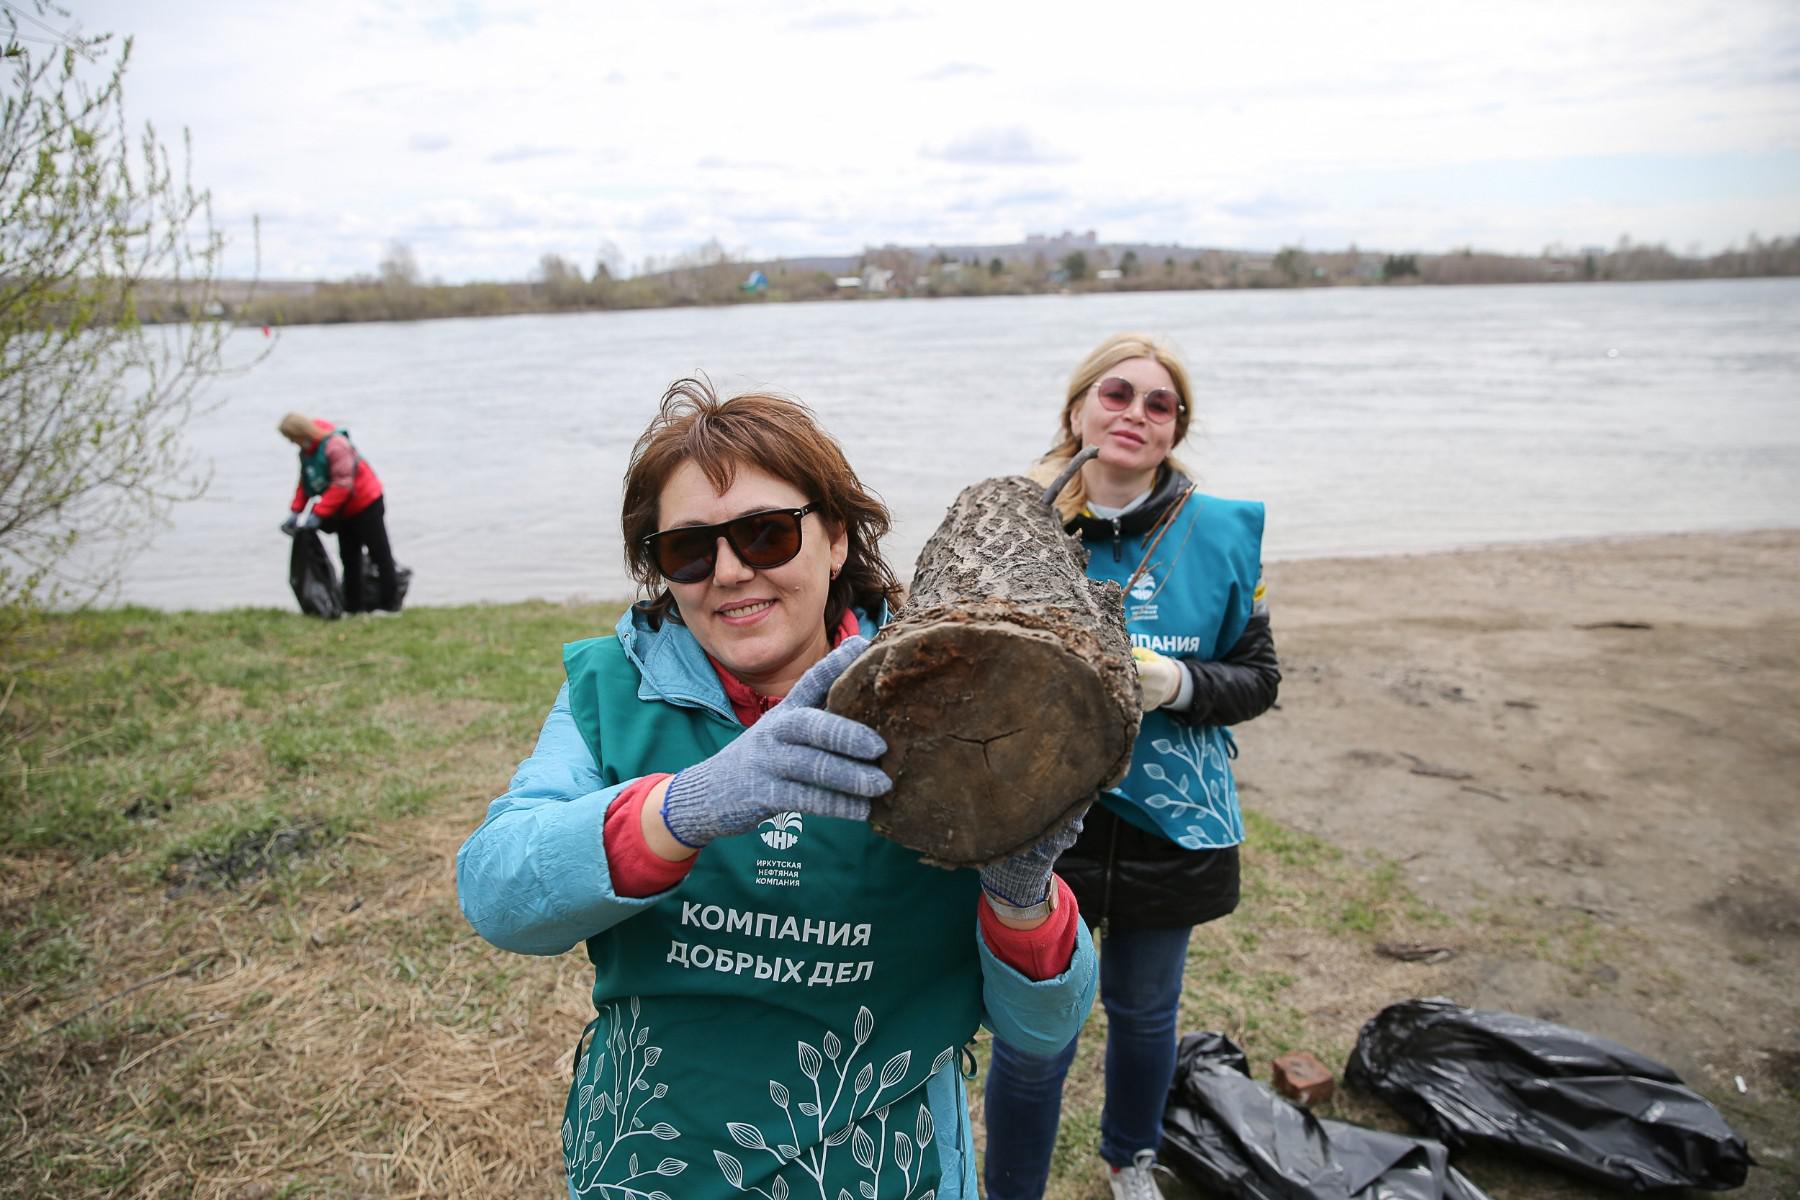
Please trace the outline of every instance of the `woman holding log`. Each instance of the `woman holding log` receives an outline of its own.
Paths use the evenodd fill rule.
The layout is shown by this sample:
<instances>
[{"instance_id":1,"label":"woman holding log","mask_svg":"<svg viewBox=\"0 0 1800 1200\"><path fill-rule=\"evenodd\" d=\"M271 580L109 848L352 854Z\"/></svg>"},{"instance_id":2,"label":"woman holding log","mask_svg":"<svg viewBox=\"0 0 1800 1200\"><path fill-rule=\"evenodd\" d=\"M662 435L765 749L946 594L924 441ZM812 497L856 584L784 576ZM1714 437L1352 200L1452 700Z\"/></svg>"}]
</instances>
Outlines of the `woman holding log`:
<instances>
[{"instance_id":1,"label":"woman holding log","mask_svg":"<svg viewBox=\"0 0 1800 1200\"><path fill-rule=\"evenodd\" d=\"M653 598L629 608L611 635L565 646L565 681L531 755L458 855L459 903L481 936L516 953L556 955L585 940L597 1013L579 1041L560 1133L571 1196L788 1197L975 1198L974 1155L957 1051L982 1023L1033 1054L1053 1054L1073 1037L1095 994L1097 967L1088 931L1051 865L1075 834L978 870L939 871L868 828L869 799L892 786L875 763L886 747L872 728L822 709L828 686L865 647L898 589L877 548L889 518L805 408L774 395L718 400L703 381L679 380L634 448L625 482L623 530L629 568Z\"/></svg>"},{"instance_id":2,"label":"woman holding log","mask_svg":"<svg viewBox=\"0 0 1800 1200\"><path fill-rule=\"evenodd\" d=\"M1147 336L1128 334L1110 338L1088 355L1071 377L1056 442L1032 474L1048 484L1086 447L1098 450L1056 498L1059 513L1089 551L1088 576L1121 584L1144 714L1127 777L1090 809L1081 837L1057 862L1101 940L1101 999L1109 1018L1100 1148L1116 1199L1159 1200L1153 1169L1164 1103L1174 1069L1177 1015L1191 927L1229 914L1238 902L1242 820L1229 761L1237 751L1228 727L1255 717L1273 705L1280 678L1261 581L1262 504L1207 497L1171 453L1188 431L1192 395L1186 372L1172 352ZM1048 1056L998 1035L985 1091L987 1150L985 1177L988 1200L1035 1200L1043 1194L1060 1116L1061 1090L1076 1044Z\"/></svg>"}]
</instances>

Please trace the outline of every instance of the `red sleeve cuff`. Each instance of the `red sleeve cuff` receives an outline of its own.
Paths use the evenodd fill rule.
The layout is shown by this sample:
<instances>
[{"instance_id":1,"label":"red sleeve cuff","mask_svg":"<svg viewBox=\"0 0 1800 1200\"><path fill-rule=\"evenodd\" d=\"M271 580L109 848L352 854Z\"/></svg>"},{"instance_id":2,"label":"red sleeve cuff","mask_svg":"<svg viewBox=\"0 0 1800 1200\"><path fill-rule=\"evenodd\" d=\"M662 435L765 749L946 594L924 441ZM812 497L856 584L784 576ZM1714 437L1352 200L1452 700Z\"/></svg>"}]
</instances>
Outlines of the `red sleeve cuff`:
<instances>
[{"instance_id":1,"label":"red sleeve cuff","mask_svg":"<svg viewBox=\"0 0 1800 1200\"><path fill-rule=\"evenodd\" d=\"M1002 962L1018 971L1028 979L1038 981L1053 979L1069 969L1076 942L1076 928L1079 921L1078 905L1073 893L1060 877L1052 875L1058 891L1055 909L1043 924L1032 930L1017 930L1002 923L984 898L978 901L980 930L991 952Z\"/></svg>"},{"instance_id":2,"label":"red sleeve cuff","mask_svg":"<svg viewBox=\"0 0 1800 1200\"><path fill-rule=\"evenodd\" d=\"M697 856L674 862L664 859L651 850L642 833L641 812L647 797L658 784L672 776L666 774L652 774L630 782L611 805L604 822L603 842L614 894L621 897L644 898L669 889L683 880L692 868Z\"/></svg>"}]
</instances>

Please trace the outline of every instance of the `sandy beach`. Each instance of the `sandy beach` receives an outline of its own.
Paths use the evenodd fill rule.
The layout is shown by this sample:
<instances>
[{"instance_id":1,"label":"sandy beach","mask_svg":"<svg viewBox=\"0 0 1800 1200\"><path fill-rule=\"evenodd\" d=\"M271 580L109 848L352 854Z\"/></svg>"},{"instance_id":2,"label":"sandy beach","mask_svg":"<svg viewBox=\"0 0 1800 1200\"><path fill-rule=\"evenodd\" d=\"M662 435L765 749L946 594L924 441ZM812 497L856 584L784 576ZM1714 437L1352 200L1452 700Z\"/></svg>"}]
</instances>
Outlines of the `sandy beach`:
<instances>
[{"instance_id":1,"label":"sandy beach","mask_svg":"<svg viewBox=\"0 0 1800 1200\"><path fill-rule=\"evenodd\" d=\"M1512 547L1416 557L1298 561L1267 569L1284 676L1280 710L1244 729L1240 770L1247 805L1346 848L1397 860L1406 884L1441 907L1479 923L1489 911L1590 917L1597 949L1582 988L1525 948L1479 947L1440 968L1431 982L1464 1003L1529 1012L1612 1037L1664 1060L1707 1090L1793 1100L1800 1077L1800 631L1800 531L1719 536L1697 535Z\"/></svg>"}]
</instances>

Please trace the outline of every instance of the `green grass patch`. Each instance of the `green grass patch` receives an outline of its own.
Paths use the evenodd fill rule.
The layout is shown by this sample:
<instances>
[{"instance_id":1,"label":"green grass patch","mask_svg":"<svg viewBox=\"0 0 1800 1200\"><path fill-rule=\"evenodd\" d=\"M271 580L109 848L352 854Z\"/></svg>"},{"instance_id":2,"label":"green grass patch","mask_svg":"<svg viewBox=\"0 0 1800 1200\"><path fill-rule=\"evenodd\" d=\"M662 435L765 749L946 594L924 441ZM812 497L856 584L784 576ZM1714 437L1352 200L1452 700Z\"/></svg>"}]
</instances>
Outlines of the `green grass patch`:
<instances>
[{"instance_id":1,"label":"green grass patch","mask_svg":"<svg viewBox=\"0 0 1800 1200\"><path fill-rule=\"evenodd\" d=\"M322 622L271 610L171 614L134 609L44 617L13 636L0 677L0 694L12 692L0 721L0 854L58 852L82 861L127 852L165 863L196 845L274 820L356 829L395 815L417 814L475 772L445 766L452 750L492 782L491 765L469 751L470 741L519 753L561 682L560 643L611 629L618 606L522 605L409 610L400 620Z\"/></svg>"},{"instance_id":2,"label":"green grass patch","mask_svg":"<svg viewBox=\"0 0 1800 1200\"><path fill-rule=\"evenodd\" d=\"M1341 861L1344 856L1341 850L1313 835L1290 828L1254 809L1244 811L1246 841L1256 852L1287 868L1316 868Z\"/></svg>"},{"instance_id":3,"label":"green grass patch","mask_svg":"<svg viewBox=\"0 0 1800 1200\"><path fill-rule=\"evenodd\" d=\"M41 901L9 914L7 923L0 927L0 990L23 988L37 981L59 981L75 975L87 966L88 946L75 930L79 913L69 905L53 901Z\"/></svg>"}]
</instances>

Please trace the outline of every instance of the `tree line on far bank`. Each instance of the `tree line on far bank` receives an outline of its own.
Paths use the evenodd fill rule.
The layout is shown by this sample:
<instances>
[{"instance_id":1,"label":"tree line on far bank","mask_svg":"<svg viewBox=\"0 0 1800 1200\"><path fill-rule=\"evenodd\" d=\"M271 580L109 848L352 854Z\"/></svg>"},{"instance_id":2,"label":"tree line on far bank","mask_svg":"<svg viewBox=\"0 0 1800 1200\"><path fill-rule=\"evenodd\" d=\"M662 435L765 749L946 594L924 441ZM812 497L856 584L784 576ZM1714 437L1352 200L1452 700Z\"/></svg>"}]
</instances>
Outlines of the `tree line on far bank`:
<instances>
[{"instance_id":1,"label":"tree line on far bank","mask_svg":"<svg viewBox=\"0 0 1800 1200\"><path fill-rule=\"evenodd\" d=\"M716 241L633 276L617 275L615 255L602 255L590 273L561 255L545 255L525 281L451 284L425 281L411 248L394 242L374 274L334 282L261 284L237 298L229 281L221 285L222 315L247 324L286 325L819 300L1033 294L1037 293L1669 280L1800 275L1800 236L1763 240L1751 235L1744 246L1707 257L1679 256L1662 245L1621 241L1611 249L1549 250L1535 257L1463 249L1437 254L1284 248L1275 253L1169 248L1159 258L1157 249L1086 246L1060 254L1030 253L963 257L891 246L866 250L846 275L781 260L758 260L726 251ZM167 295L155 309L171 319L189 315L177 295Z\"/></svg>"}]
</instances>

